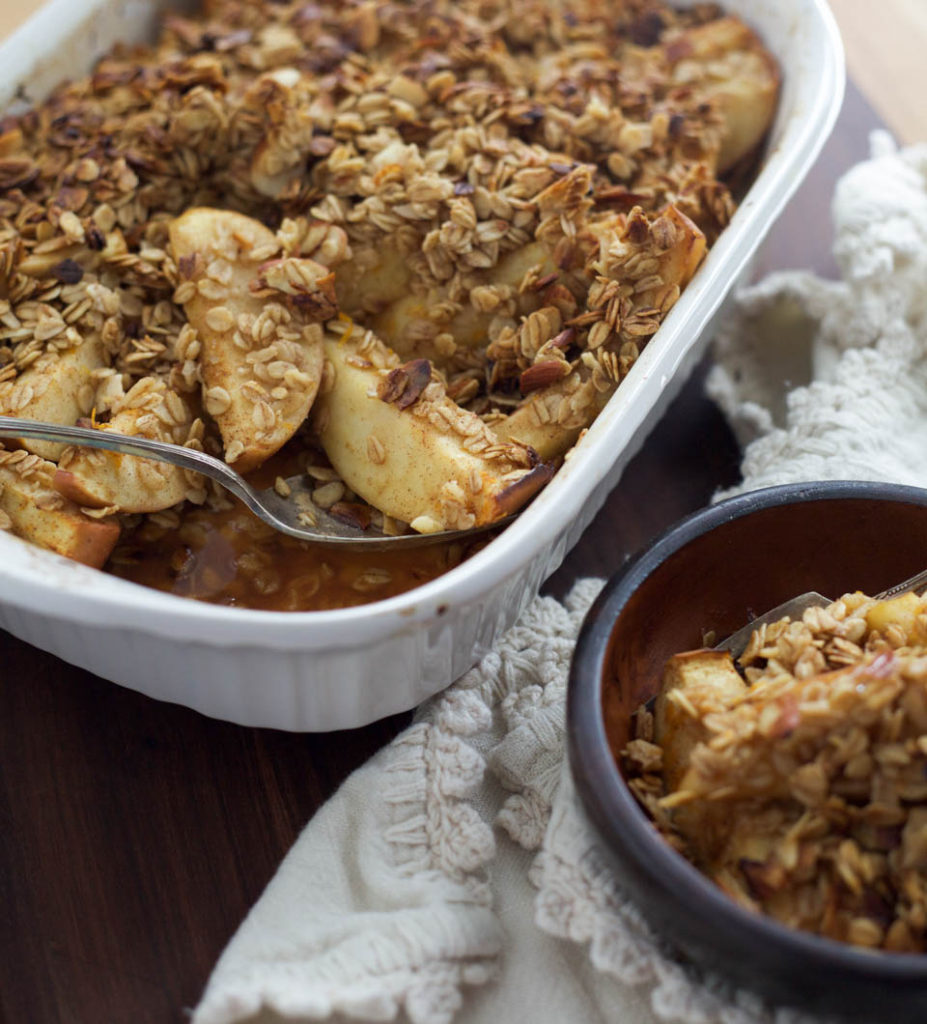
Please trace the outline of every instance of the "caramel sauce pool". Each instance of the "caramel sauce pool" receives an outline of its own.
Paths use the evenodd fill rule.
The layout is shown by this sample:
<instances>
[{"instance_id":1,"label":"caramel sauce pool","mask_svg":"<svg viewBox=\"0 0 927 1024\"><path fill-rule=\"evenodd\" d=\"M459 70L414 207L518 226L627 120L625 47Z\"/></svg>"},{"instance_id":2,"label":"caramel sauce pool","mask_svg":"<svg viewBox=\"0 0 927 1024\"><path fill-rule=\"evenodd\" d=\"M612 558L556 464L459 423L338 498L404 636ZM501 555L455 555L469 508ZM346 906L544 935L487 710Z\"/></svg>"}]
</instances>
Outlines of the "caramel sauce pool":
<instances>
[{"instance_id":1,"label":"caramel sauce pool","mask_svg":"<svg viewBox=\"0 0 927 1024\"><path fill-rule=\"evenodd\" d=\"M300 540L274 530L233 498L225 511L187 506L180 513L179 524L162 525L153 516L122 538L105 570L111 574L151 588L208 603L271 611L319 611L357 606L398 595L448 572L488 543L491 535L483 534L473 540L437 543L419 548L375 551L337 548ZM250 483L259 488L271 486L276 477L301 473L305 456L289 446L247 477Z\"/></svg>"},{"instance_id":2,"label":"caramel sauce pool","mask_svg":"<svg viewBox=\"0 0 927 1024\"><path fill-rule=\"evenodd\" d=\"M122 578L180 596L223 605L275 611L307 611L351 607L394 596L437 577L457 565L487 541L447 542L404 551L345 550L298 540L275 531L238 504L222 512L196 509L185 512L179 528L166 528L149 521L121 542L106 570Z\"/></svg>"}]
</instances>

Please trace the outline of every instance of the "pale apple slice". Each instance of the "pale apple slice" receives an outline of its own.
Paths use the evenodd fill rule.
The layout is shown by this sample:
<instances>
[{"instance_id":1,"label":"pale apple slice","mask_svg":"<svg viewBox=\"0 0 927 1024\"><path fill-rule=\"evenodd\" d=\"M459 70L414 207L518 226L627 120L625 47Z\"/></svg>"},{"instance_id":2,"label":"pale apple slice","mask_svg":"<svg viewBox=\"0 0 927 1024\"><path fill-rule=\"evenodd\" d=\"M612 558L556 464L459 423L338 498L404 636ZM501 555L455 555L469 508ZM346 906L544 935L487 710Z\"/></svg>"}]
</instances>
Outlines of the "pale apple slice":
<instances>
[{"instance_id":1,"label":"pale apple slice","mask_svg":"<svg viewBox=\"0 0 927 1024\"><path fill-rule=\"evenodd\" d=\"M56 490L78 504L90 508L114 507L126 513L147 513L160 511L178 504L199 488L190 485L183 470L166 463L99 449L69 447L62 454L52 483ZM158 378L147 377L139 381L115 404L110 422L100 426L100 430L183 445L188 438L195 417L187 400Z\"/></svg>"},{"instance_id":2,"label":"pale apple slice","mask_svg":"<svg viewBox=\"0 0 927 1024\"><path fill-rule=\"evenodd\" d=\"M341 340L329 334L324 347L331 370L313 411L313 422L330 461L347 485L371 505L422 532L469 528L494 521L517 509L549 479L552 471L521 444L500 443L477 416L458 407L445 393L426 359L400 365L397 357L369 333L349 329Z\"/></svg>"},{"instance_id":3,"label":"pale apple slice","mask_svg":"<svg viewBox=\"0 0 927 1024\"><path fill-rule=\"evenodd\" d=\"M246 107L260 113L265 133L254 149L250 163L250 181L256 191L267 198L276 199L289 192L305 174L306 160L310 156L319 115L331 103L324 94L314 97L310 84L311 78L295 67L280 66L262 75L250 86L244 99Z\"/></svg>"},{"instance_id":4,"label":"pale apple slice","mask_svg":"<svg viewBox=\"0 0 927 1024\"><path fill-rule=\"evenodd\" d=\"M724 17L690 29L668 42L666 49L672 63L689 62L698 66L692 73L700 91L716 101L723 119L721 144L717 159L718 172L722 174L756 150L768 130L775 112L779 92L780 76L776 62L753 31L736 17Z\"/></svg>"},{"instance_id":5,"label":"pale apple slice","mask_svg":"<svg viewBox=\"0 0 927 1024\"><path fill-rule=\"evenodd\" d=\"M425 358L450 370L474 366L475 354L490 343L489 330L495 317L513 318L528 315L553 298L545 291L551 287L573 306L577 299L559 281L561 275L582 280L584 263L596 253L596 239L590 228L592 166L579 164L559 178L548 168L534 168L542 174L537 180L539 191L532 197L540 220L533 239L512 250L498 251L511 226L506 220L484 221L477 226L468 256L481 258L466 272L417 294L405 290L401 297L382 308L370 323L376 333L404 358Z\"/></svg>"},{"instance_id":6,"label":"pale apple slice","mask_svg":"<svg viewBox=\"0 0 927 1024\"><path fill-rule=\"evenodd\" d=\"M335 287L339 307L352 318L363 319L369 314L381 314L392 304L407 294L411 275L407 259L396 245L385 238L380 245L352 246L353 256L343 264L336 277Z\"/></svg>"},{"instance_id":7,"label":"pale apple slice","mask_svg":"<svg viewBox=\"0 0 927 1024\"><path fill-rule=\"evenodd\" d=\"M293 257L275 260L280 244L274 233L254 219L237 213L207 208L192 208L170 224L170 244L183 280L175 294L202 342L199 360L206 411L215 419L224 443L226 461L243 473L255 468L281 448L305 420L317 392L322 368L322 331L314 320L335 314L333 274L315 261Z\"/></svg>"},{"instance_id":8,"label":"pale apple slice","mask_svg":"<svg viewBox=\"0 0 927 1024\"><path fill-rule=\"evenodd\" d=\"M75 504L54 490L51 483L56 466L33 453L0 450L0 509L9 519L11 532L25 540L95 568L102 568L119 538L120 529L115 520L90 518Z\"/></svg>"},{"instance_id":9,"label":"pale apple slice","mask_svg":"<svg viewBox=\"0 0 927 1024\"><path fill-rule=\"evenodd\" d=\"M489 297L488 308L480 308L471 300L458 309L448 302L448 289L435 287L423 294L406 294L391 304L370 322L377 335L404 359L426 358L440 366L447 362L447 353L434 341L439 332L451 336L455 348L471 350L486 346L488 342L488 328L497 311L491 302L492 296L506 289L515 290L528 273L535 269L538 279L557 271L550 247L540 242L533 241L502 257L493 269L475 277L477 290L484 283L483 292ZM523 314L531 313L541 302L534 292L520 298L516 312Z\"/></svg>"},{"instance_id":10,"label":"pale apple slice","mask_svg":"<svg viewBox=\"0 0 927 1024\"><path fill-rule=\"evenodd\" d=\"M103 342L97 332L89 332L82 337L73 331L73 346L44 354L15 379L0 385L0 414L70 426L79 418L91 414L93 390L92 372L106 364ZM57 459L64 448L64 444L30 439L20 439L20 446L47 459Z\"/></svg>"}]
</instances>

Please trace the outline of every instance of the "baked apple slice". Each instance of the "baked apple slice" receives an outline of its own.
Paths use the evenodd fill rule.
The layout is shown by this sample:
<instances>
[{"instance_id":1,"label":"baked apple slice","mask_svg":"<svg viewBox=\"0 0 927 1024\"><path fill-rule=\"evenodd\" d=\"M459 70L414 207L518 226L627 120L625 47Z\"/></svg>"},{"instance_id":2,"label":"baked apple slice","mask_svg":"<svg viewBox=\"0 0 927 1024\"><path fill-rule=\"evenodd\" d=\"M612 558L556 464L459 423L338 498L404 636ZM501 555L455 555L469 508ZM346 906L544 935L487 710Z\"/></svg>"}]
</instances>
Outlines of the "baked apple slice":
<instances>
[{"instance_id":1,"label":"baked apple slice","mask_svg":"<svg viewBox=\"0 0 927 1024\"><path fill-rule=\"evenodd\" d=\"M4 513L11 532L25 540L92 567L102 568L119 538L120 528L113 519L95 519L86 515L77 505L57 492L51 484L57 466L37 455L21 449L10 451L0 449L0 512Z\"/></svg>"},{"instance_id":2,"label":"baked apple slice","mask_svg":"<svg viewBox=\"0 0 927 1024\"><path fill-rule=\"evenodd\" d=\"M202 487L190 484L183 469L165 463L101 449L68 447L62 454L52 483L56 490L79 505L91 508L114 507L125 513L145 513L161 511L179 503ZM114 404L111 419L98 429L182 445L188 440L194 422L193 412L186 398L172 390L161 378L147 377L136 382L127 394Z\"/></svg>"},{"instance_id":3,"label":"baked apple slice","mask_svg":"<svg viewBox=\"0 0 927 1024\"><path fill-rule=\"evenodd\" d=\"M736 17L724 17L688 30L667 44L666 52L677 69L684 62L688 63L701 91L717 102L723 123L720 147L717 158L717 172L723 174L755 151L765 136L774 115L779 91L780 77L776 62L753 31ZM690 76L683 71L683 81Z\"/></svg>"},{"instance_id":4,"label":"baked apple slice","mask_svg":"<svg viewBox=\"0 0 927 1024\"><path fill-rule=\"evenodd\" d=\"M460 408L449 398L427 359L403 363L372 334L350 326L341 339L330 333L325 339L325 352L330 368L313 412L313 423L328 457L347 485L374 507L422 532L470 528L495 521L516 510L550 479L552 471L521 443L500 442L476 415Z\"/></svg>"},{"instance_id":5,"label":"baked apple slice","mask_svg":"<svg viewBox=\"0 0 927 1024\"><path fill-rule=\"evenodd\" d=\"M71 426L81 417L91 413L93 391L92 372L106 364L103 342L97 332L89 332L82 337L74 330L72 334L73 344L68 348L45 353L15 379L0 385L0 414ZM60 443L21 438L18 445L47 459L56 459L65 447Z\"/></svg>"},{"instance_id":6,"label":"baked apple slice","mask_svg":"<svg viewBox=\"0 0 927 1024\"><path fill-rule=\"evenodd\" d=\"M545 461L565 453L608 401L644 343L654 332L700 264L706 250L706 239L698 227L671 205L659 216L650 221L638 208L621 222L620 231L612 221L607 231L598 226L600 247L596 279L589 293L589 304L593 314L598 306L601 318L590 325L585 351L566 375L556 366L556 380L531 392L515 411L493 427L503 440L517 440L534 449ZM530 368L543 381L543 371L537 365ZM609 321L609 309L621 314Z\"/></svg>"},{"instance_id":7,"label":"baked apple slice","mask_svg":"<svg viewBox=\"0 0 927 1024\"><path fill-rule=\"evenodd\" d=\"M551 250L542 243L534 241L501 258L494 268L484 274L485 284L476 284L470 293L477 292L473 300L468 295L466 303L449 303L447 288L434 287L422 294L407 294L392 303L370 322L373 328L403 359L426 358L440 366L457 350L470 351L487 346L490 323L502 304L511 305L513 312L529 313L541 303L536 295L518 296L518 306L513 302L518 285L533 269L539 279L557 270ZM452 346L442 346L442 340L451 340Z\"/></svg>"},{"instance_id":8,"label":"baked apple slice","mask_svg":"<svg viewBox=\"0 0 927 1024\"><path fill-rule=\"evenodd\" d=\"M205 410L215 419L223 441L226 461L241 473L252 470L281 448L305 420L317 392L322 370L322 332L317 322L336 312L333 273L315 261L296 257L277 258L281 246L275 234L255 219L235 212L194 207L172 222L169 229L172 252L183 279L175 294L202 343L199 358Z\"/></svg>"}]
</instances>

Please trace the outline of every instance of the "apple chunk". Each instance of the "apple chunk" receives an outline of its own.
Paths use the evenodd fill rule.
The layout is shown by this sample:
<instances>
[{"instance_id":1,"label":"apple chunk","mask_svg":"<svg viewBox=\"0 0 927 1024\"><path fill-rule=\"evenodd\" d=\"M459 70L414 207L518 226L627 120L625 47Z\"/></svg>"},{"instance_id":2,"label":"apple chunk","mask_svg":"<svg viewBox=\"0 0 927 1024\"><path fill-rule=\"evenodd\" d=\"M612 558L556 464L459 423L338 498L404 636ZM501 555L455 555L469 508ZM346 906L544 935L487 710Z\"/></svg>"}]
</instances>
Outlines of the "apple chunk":
<instances>
[{"instance_id":1,"label":"apple chunk","mask_svg":"<svg viewBox=\"0 0 927 1024\"><path fill-rule=\"evenodd\" d=\"M116 521L103 519L97 520L86 516L78 506L55 491L51 483L56 466L35 454L20 450L12 451L0 450L0 509L8 518L10 531L23 539L94 568L102 568L121 534Z\"/></svg>"},{"instance_id":2,"label":"apple chunk","mask_svg":"<svg viewBox=\"0 0 927 1024\"><path fill-rule=\"evenodd\" d=\"M655 739L663 749L664 777L668 792L676 790L686 772L692 751L698 743L707 739L709 734L698 713L718 708L746 691L746 685L734 666L730 652L700 649L675 655L667 662L654 709L654 727Z\"/></svg>"}]
</instances>

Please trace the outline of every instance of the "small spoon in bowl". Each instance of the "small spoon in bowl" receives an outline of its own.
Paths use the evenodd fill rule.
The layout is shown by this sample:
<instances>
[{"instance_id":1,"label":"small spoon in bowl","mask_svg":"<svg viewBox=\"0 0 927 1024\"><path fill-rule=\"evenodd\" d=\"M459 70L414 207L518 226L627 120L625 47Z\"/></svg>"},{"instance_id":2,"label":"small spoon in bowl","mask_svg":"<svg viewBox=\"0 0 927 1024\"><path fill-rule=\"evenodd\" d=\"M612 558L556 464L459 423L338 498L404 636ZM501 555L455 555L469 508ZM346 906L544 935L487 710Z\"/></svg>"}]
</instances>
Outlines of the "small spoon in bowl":
<instances>
[{"instance_id":1,"label":"small spoon in bowl","mask_svg":"<svg viewBox=\"0 0 927 1024\"><path fill-rule=\"evenodd\" d=\"M285 498L273 487L260 490L253 487L226 463L203 452L164 442L89 428L65 426L0 415L0 437L27 438L98 448L164 462L205 475L216 481L241 500L251 512L278 531L300 539L330 545L362 546L368 549L415 547L477 535L506 525L516 517L517 513L491 523L465 530L448 530L429 533L413 533L390 536L372 530L368 531L330 514L312 503L310 486L304 473L285 479L289 493Z\"/></svg>"},{"instance_id":2,"label":"small spoon in bowl","mask_svg":"<svg viewBox=\"0 0 927 1024\"><path fill-rule=\"evenodd\" d=\"M814 607L825 607L832 603L832 599L812 590L791 599L759 616L715 646L713 650L728 650L735 660L741 656L747 647L753 632L764 625L776 622L786 617L795 620L800 618L806 609ZM875 595L874 600L885 600L917 589L927 584L927 570L923 570L915 575Z\"/></svg>"}]
</instances>

